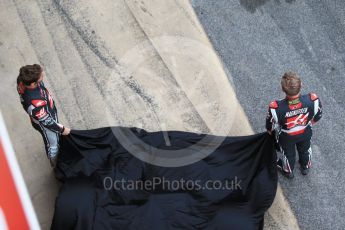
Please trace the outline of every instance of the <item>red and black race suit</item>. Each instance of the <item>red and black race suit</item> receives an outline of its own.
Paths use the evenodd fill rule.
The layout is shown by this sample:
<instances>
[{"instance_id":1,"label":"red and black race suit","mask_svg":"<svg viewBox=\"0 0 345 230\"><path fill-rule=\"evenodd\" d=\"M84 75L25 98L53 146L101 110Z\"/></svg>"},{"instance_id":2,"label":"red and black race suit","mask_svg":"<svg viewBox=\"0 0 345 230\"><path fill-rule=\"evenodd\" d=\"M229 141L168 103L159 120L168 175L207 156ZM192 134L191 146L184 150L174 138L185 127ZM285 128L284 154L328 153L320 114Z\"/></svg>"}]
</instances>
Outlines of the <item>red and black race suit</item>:
<instances>
[{"instance_id":1,"label":"red and black race suit","mask_svg":"<svg viewBox=\"0 0 345 230\"><path fill-rule=\"evenodd\" d=\"M49 158L55 157L57 155L59 146L59 137L63 130L63 125L58 123L57 109L56 109L54 101L49 92L44 86L43 82L38 83L38 86L34 89L29 89L24 86L22 82L17 82L17 89L20 99L22 105L25 111L29 114L32 126L41 133L44 141L47 153Z\"/></svg>"},{"instance_id":2,"label":"red and black race suit","mask_svg":"<svg viewBox=\"0 0 345 230\"><path fill-rule=\"evenodd\" d=\"M279 160L284 171L289 173L293 170L295 163L295 148L296 146L299 154L299 161L302 167L310 168L311 164L311 157L312 153L310 143L312 135L312 125L321 119L322 115L322 105L320 100L315 93L310 93L294 99L287 99L287 98L277 101L272 101L269 106L268 114L266 120L266 130L276 133L276 138L283 154L283 158Z\"/></svg>"},{"instance_id":3,"label":"red and black race suit","mask_svg":"<svg viewBox=\"0 0 345 230\"><path fill-rule=\"evenodd\" d=\"M303 134L310 125L320 120L322 115L322 107L321 102L317 95L313 93L301 96L293 100L288 100L287 98L277 101L272 101L269 106L268 114L266 120L266 129L270 131L277 131L292 136L296 135Z\"/></svg>"}]
</instances>

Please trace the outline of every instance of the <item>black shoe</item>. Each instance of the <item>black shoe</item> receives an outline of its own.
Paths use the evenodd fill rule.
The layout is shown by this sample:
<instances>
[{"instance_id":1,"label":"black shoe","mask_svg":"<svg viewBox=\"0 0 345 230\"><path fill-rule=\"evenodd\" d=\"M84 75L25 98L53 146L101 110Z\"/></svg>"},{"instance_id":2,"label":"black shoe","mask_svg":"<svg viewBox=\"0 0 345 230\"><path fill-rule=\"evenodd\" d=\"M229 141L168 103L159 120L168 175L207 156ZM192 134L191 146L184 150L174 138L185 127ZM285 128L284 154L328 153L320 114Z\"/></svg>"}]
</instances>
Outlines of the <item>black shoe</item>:
<instances>
[{"instance_id":1,"label":"black shoe","mask_svg":"<svg viewBox=\"0 0 345 230\"><path fill-rule=\"evenodd\" d=\"M284 171L282 171L282 173L285 177L289 179L293 179L294 177L294 176L293 172L289 173Z\"/></svg>"},{"instance_id":2,"label":"black shoe","mask_svg":"<svg viewBox=\"0 0 345 230\"><path fill-rule=\"evenodd\" d=\"M309 168L305 167L301 167L301 171L302 175L307 175L309 172Z\"/></svg>"}]
</instances>

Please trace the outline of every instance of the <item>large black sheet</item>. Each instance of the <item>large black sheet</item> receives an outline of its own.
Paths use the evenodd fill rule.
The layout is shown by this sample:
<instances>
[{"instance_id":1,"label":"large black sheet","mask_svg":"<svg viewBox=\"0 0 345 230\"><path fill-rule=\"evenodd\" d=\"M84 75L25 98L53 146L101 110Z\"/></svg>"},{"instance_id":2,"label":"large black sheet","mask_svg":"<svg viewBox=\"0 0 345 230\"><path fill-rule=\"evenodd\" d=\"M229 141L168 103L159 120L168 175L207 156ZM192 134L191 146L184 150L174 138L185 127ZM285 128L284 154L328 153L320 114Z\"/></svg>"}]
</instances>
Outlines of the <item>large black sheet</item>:
<instances>
[{"instance_id":1,"label":"large black sheet","mask_svg":"<svg viewBox=\"0 0 345 230\"><path fill-rule=\"evenodd\" d=\"M242 137L226 137L218 148L202 160L186 166L176 167L161 167L146 163L133 156L119 142L114 135L111 127L92 130L80 131L73 130L70 136L61 139L61 148L56 175L63 183L56 201L54 218L52 224L52 229L97 229L160 229L226 229L253 230L262 229L264 212L270 207L275 196L277 185L276 159L274 150L273 141L266 133ZM225 189L187 189L181 186L177 189L158 186L154 189L110 189L111 183L116 180L121 181L124 177L125 181L152 181L156 178L163 178L167 181L190 180L204 186L207 180L226 182L233 181L236 185ZM164 149L183 149L201 140L205 136L192 133L172 131L168 133L171 145L166 147L162 132L151 133L133 128L125 128L119 127L114 129L131 131L140 139L152 146Z\"/></svg>"}]
</instances>

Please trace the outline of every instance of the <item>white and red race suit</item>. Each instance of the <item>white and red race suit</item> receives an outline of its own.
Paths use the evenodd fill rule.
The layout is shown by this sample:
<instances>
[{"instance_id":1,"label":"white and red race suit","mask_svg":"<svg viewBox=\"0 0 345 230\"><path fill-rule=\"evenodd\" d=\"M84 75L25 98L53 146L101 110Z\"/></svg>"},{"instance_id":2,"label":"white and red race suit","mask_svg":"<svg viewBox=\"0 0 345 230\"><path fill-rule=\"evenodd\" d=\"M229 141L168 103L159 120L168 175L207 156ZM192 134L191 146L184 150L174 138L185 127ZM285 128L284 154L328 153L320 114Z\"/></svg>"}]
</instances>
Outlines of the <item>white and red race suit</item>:
<instances>
[{"instance_id":1,"label":"white and red race suit","mask_svg":"<svg viewBox=\"0 0 345 230\"><path fill-rule=\"evenodd\" d=\"M281 149L282 155L278 160L278 166L282 168L287 173L292 173L295 165L295 154L296 156L295 148L297 147L299 158L299 162L303 168L310 168L312 153L310 141L312 136L312 125L321 119L322 115L322 105L320 100L315 93L308 93L310 94L302 95L293 99L286 98L281 100L273 101L269 104L268 114L266 120L266 129L271 132L274 133Z\"/></svg>"}]
</instances>

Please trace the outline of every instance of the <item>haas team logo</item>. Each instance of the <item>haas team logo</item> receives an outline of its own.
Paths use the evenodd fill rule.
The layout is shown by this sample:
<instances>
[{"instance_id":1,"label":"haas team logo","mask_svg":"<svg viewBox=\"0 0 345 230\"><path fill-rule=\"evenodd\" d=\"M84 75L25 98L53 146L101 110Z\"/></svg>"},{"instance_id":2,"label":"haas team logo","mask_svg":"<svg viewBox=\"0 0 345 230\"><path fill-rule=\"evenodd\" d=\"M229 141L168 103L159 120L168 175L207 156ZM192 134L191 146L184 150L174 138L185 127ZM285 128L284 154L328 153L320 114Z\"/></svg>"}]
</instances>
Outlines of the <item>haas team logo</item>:
<instances>
[{"instance_id":1,"label":"haas team logo","mask_svg":"<svg viewBox=\"0 0 345 230\"><path fill-rule=\"evenodd\" d=\"M287 119L287 123L286 124L288 129L291 129L297 126L303 126L307 125L307 122L309 113L305 114L301 114L291 117Z\"/></svg>"}]
</instances>

